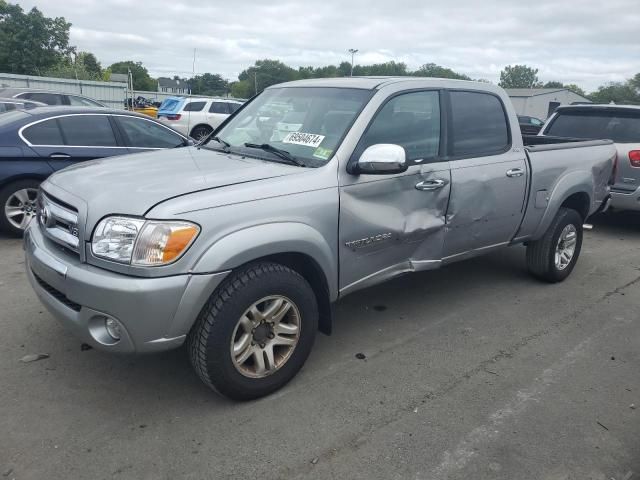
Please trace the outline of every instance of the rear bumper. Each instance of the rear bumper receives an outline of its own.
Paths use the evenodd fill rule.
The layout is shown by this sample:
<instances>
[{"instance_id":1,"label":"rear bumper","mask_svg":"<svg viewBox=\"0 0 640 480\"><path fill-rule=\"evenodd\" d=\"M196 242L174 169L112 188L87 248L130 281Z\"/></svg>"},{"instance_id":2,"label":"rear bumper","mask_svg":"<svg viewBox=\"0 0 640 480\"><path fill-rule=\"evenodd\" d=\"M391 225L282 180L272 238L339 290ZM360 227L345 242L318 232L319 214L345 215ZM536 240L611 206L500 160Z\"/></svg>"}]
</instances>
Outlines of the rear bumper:
<instances>
[{"instance_id":1,"label":"rear bumper","mask_svg":"<svg viewBox=\"0 0 640 480\"><path fill-rule=\"evenodd\" d=\"M640 211L640 187L633 192L628 193L624 193L617 191L612 191L611 194L612 200L611 207L618 210L627 210Z\"/></svg>"},{"instance_id":2,"label":"rear bumper","mask_svg":"<svg viewBox=\"0 0 640 480\"><path fill-rule=\"evenodd\" d=\"M68 330L82 341L102 350L125 353L163 351L181 345L203 306L212 292L226 276L227 272L202 275L179 275L155 278L142 278L126 276L81 263L79 259L52 247L42 235L37 222L31 222L25 233L25 260L27 276L35 292L43 304ZM114 319L120 327L121 337L117 342L109 336L105 328L106 318Z\"/></svg>"}]
</instances>

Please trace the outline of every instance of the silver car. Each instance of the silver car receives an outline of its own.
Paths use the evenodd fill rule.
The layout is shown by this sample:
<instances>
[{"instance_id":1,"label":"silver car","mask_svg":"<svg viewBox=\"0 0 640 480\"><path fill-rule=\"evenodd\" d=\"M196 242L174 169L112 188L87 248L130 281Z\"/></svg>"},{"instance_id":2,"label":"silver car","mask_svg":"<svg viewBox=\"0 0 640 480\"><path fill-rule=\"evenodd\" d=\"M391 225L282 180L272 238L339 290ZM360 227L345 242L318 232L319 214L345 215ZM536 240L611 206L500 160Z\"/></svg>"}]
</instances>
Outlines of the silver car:
<instances>
[{"instance_id":1,"label":"silver car","mask_svg":"<svg viewBox=\"0 0 640 480\"><path fill-rule=\"evenodd\" d=\"M331 304L350 293L406 273L431 269L516 244L527 243L527 268L536 278L553 283L567 279L581 254L583 221L604 206L609 194L615 148L610 140L590 141L534 137L525 146L510 99L501 88L484 83L403 77L399 78L347 78L300 81L269 87L223 123L206 145L89 162L57 172L41 185L37 218L25 231L26 271L32 286L46 307L82 340L102 350L114 352L154 352L186 344L193 366L206 385L234 399L256 398L279 389L297 373L310 353L317 330L331 332Z\"/></svg>"},{"instance_id":2,"label":"silver car","mask_svg":"<svg viewBox=\"0 0 640 480\"><path fill-rule=\"evenodd\" d=\"M598 138L604 138L614 140L617 150L617 169L614 184L611 189L611 207L618 210L640 210L640 106L624 105L580 105L559 107L546 124L540 135L572 137L581 139Z\"/></svg>"}]
</instances>

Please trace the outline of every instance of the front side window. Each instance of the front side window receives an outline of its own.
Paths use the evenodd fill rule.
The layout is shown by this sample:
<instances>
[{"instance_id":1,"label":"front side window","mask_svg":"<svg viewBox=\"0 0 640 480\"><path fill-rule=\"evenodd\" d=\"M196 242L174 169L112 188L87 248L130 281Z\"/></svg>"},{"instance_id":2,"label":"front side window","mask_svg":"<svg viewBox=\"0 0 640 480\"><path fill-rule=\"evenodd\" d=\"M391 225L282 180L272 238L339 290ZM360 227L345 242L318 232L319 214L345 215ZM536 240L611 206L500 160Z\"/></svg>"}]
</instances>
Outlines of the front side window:
<instances>
[{"instance_id":1,"label":"front side window","mask_svg":"<svg viewBox=\"0 0 640 480\"><path fill-rule=\"evenodd\" d=\"M61 132L59 128L57 119L52 119L37 123L25 129L23 133L24 138L33 145L40 146L45 146L49 145L54 146L64 145L64 141Z\"/></svg>"},{"instance_id":2,"label":"front side window","mask_svg":"<svg viewBox=\"0 0 640 480\"><path fill-rule=\"evenodd\" d=\"M546 130L544 135L588 139L610 139L618 143L633 143L640 142L640 111L636 113L629 111L599 111L595 109L586 110L561 110Z\"/></svg>"},{"instance_id":3,"label":"front side window","mask_svg":"<svg viewBox=\"0 0 640 480\"><path fill-rule=\"evenodd\" d=\"M506 115L499 97L482 92L452 91L450 93L452 119L451 120L452 130L451 134L453 138L451 156L479 156L499 154L507 150L510 143L509 132Z\"/></svg>"},{"instance_id":4,"label":"front side window","mask_svg":"<svg viewBox=\"0 0 640 480\"><path fill-rule=\"evenodd\" d=\"M227 108L227 103L223 102L212 102L211 106L209 110L210 113L223 114L228 114L229 112Z\"/></svg>"},{"instance_id":5,"label":"front side window","mask_svg":"<svg viewBox=\"0 0 640 480\"><path fill-rule=\"evenodd\" d=\"M82 146L113 147L118 146L114 133L108 118L106 115L78 115L74 116L68 116L59 118L59 123L67 145L72 146Z\"/></svg>"},{"instance_id":6,"label":"front side window","mask_svg":"<svg viewBox=\"0 0 640 480\"><path fill-rule=\"evenodd\" d=\"M184 139L175 133L168 129L151 121L135 117L119 116L116 119L125 135L128 146L138 148L173 148L179 146L185 145Z\"/></svg>"},{"instance_id":7,"label":"front side window","mask_svg":"<svg viewBox=\"0 0 640 480\"><path fill-rule=\"evenodd\" d=\"M190 102L186 104L183 110L184 111L197 112L202 111L206 103L206 102L202 101L199 101L195 102Z\"/></svg>"},{"instance_id":8,"label":"front side window","mask_svg":"<svg viewBox=\"0 0 640 480\"><path fill-rule=\"evenodd\" d=\"M244 108L218 132L218 137L229 144L232 151L245 154L250 154L264 159L277 161L277 157L265 151L245 144L261 145L266 144L282 150L303 161L306 165L315 167L323 165L332 157L349 128L372 94L371 90L344 88L309 87L284 87L267 89Z\"/></svg>"},{"instance_id":9,"label":"front side window","mask_svg":"<svg viewBox=\"0 0 640 480\"><path fill-rule=\"evenodd\" d=\"M417 162L434 159L438 156L440 140L440 113L439 94L436 90L401 94L388 101L376 115L360 142L356 150L357 157L369 146L383 143L400 145L405 149L407 160Z\"/></svg>"}]
</instances>

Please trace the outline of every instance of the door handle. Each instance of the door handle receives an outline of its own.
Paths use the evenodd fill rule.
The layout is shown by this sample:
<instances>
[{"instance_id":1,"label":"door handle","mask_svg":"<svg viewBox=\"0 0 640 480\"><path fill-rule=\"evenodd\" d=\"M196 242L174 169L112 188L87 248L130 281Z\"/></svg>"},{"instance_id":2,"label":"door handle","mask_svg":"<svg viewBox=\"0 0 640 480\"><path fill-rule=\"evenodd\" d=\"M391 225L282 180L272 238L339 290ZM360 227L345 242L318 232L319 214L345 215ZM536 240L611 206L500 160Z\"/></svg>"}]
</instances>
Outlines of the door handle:
<instances>
[{"instance_id":1,"label":"door handle","mask_svg":"<svg viewBox=\"0 0 640 480\"><path fill-rule=\"evenodd\" d=\"M71 156L67 154L61 153L54 153L49 155L49 158L56 159L67 159L71 158Z\"/></svg>"},{"instance_id":2,"label":"door handle","mask_svg":"<svg viewBox=\"0 0 640 480\"><path fill-rule=\"evenodd\" d=\"M446 181L439 179L429 180L422 181L416 184L415 187L417 190L426 191L433 191L442 188L446 185Z\"/></svg>"},{"instance_id":3,"label":"door handle","mask_svg":"<svg viewBox=\"0 0 640 480\"><path fill-rule=\"evenodd\" d=\"M520 177L524 175L524 171L522 169L518 168L513 168L515 169L511 169L506 172L506 176L511 178L516 177Z\"/></svg>"}]
</instances>

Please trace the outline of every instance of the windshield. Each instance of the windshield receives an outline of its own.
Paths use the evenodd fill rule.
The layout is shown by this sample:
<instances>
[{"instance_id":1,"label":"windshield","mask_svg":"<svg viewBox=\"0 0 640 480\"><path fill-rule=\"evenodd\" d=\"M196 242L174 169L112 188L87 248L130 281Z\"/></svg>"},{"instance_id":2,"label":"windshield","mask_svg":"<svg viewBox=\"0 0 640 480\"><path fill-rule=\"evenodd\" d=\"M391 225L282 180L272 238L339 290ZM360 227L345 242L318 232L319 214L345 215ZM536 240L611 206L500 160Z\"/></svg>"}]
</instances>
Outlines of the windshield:
<instances>
[{"instance_id":1,"label":"windshield","mask_svg":"<svg viewBox=\"0 0 640 480\"><path fill-rule=\"evenodd\" d=\"M332 156L349 128L372 94L369 90L343 88L301 87L284 87L265 90L247 106L221 130L217 133L217 137L228 144L231 151L246 153L250 151L252 155L270 159L279 158L262 150L248 148L245 144L261 145L266 144L287 152L292 156L303 160L305 165L317 167L325 164Z\"/></svg>"},{"instance_id":2,"label":"windshield","mask_svg":"<svg viewBox=\"0 0 640 480\"><path fill-rule=\"evenodd\" d=\"M618 143L633 143L640 142L640 112L636 113L629 111L591 111L561 112L553 121L544 135L590 139L610 139Z\"/></svg>"}]
</instances>

